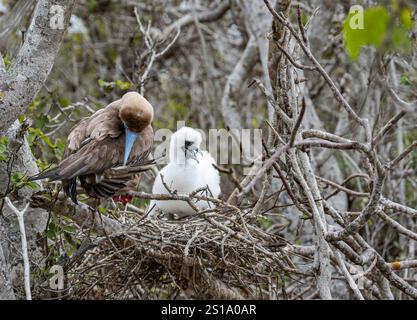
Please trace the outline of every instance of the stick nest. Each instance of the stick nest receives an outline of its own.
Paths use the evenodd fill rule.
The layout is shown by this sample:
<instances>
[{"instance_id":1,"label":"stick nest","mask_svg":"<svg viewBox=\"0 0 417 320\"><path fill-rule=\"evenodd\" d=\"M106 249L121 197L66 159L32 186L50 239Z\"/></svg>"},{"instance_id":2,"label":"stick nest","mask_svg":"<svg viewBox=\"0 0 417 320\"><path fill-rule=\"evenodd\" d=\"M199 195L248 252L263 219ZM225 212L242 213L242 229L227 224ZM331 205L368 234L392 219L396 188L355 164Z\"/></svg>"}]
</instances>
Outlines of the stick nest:
<instances>
[{"instance_id":1,"label":"stick nest","mask_svg":"<svg viewBox=\"0 0 417 320\"><path fill-rule=\"evenodd\" d=\"M268 234L259 227L254 219L225 212L203 213L183 221L172 221L160 219L142 219L125 226L125 230L114 235L98 237L84 247L83 259L74 258L68 265L66 272L71 289L70 296L74 298L117 299L159 299L163 298L204 299L255 299L272 298L280 292L283 276L296 270L287 254L286 242L277 234ZM79 251L83 251L82 245Z\"/></svg>"}]
</instances>

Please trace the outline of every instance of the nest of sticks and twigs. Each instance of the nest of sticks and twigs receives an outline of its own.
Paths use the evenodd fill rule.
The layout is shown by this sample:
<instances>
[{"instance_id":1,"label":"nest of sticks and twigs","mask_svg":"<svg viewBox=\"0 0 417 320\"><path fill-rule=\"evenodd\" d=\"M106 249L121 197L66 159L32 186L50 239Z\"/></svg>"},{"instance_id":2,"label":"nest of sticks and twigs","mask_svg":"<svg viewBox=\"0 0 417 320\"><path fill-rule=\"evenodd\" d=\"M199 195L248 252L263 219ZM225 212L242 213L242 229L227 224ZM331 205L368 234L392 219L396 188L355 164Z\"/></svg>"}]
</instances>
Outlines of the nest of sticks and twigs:
<instances>
[{"instance_id":1,"label":"nest of sticks and twigs","mask_svg":"<svg viewBox=\"0 0 417 320\"><path fill-rule=\"evenodd\" d=\"M80 236L81 244L71 258L64 263L68 291L59 293L69 298L122 299L156 299L160 298L193 299L268 299L275 298L285 292L285 278L310 273L296 268L292 262L293 255L308 257L312 252L303 252L285 241L280 235L264 231L250 213L221 201L211 209L199 212L196 216L180 220L169 220L162 217L149 219L145 216L121 216L117 218L100 215L91 207L84 204L76 205L61 195L53 202L47 197L38 194L33 197L32 206L50 209L55 213L69 217L88 233Z\"/></svg>"}]
</instances>

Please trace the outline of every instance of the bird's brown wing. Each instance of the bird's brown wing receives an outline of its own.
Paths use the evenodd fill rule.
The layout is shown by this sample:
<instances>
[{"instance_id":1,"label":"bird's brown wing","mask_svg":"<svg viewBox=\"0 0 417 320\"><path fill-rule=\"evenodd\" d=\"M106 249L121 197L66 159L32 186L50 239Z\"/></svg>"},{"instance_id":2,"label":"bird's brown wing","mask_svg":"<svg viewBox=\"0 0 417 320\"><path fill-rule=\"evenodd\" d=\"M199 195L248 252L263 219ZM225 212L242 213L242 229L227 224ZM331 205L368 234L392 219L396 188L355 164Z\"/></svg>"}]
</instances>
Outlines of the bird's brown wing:
<instances>
[{"instance_id":1,"label":"bird's brown wing","mask_svg":"<svg viewBox=\"0 0 417 320\"><path fill-rule=\"evenodd\" d=\"M118 100L99 110L89 117L82 120L73 128L68 137L63 156L58 167L43 172L30 178L31 180L35 180L49 178L50 181L63 180L63 186L67 193L75 193L76 183L73 179L81 174L95 169L91 167L93 163L97 163L96 169L103 171L114 163L118 163L120 155L123 151L118 151L122 145L120 140L118 144L111 141L117 141L117 138L124 133L123 125L118 115L122 100ZM101 161L103 153L111 159L110 163ZM107 139L111 140L105 141Z\"/></svg>"},{"instance_id":2,"label":"bird's brown wing","mask_svg":"<svg viewBox=\"0 0 417 320\"><path fill-rule=\"evenodd\" d=\"M119 138L111 138L109 137L100 141L91 139L85 143L77 150L73 152L66 149L67 153L57 168L41 174L38 179L48 178L52 181L57 180L62 180L63 191L77 204L77 189L76 184L77 176L81 180L91 174L94 178L96 174L100 174L107 169L116 166L122 161L123 153L123 139ZM88 189L83 186L86 190L88 194Z\"/></svg>"},{"instance_id":3,"label":"bird's brown wing","mask_svg":"<svg viewBox=\"0 0 417 320\"><path fill-rule=\"evenodd\" d=\"M59 165L58 173L61 179L66 180L85 175L92 174L102 174L106 169L118 166L123 162L124 139L118 138L110 138L110 137L99 141L94 139L90 141L75 152L67 156L67 158L63 159Z\"/></svg>"},{"instance_id":4,"label":"bird's brown wing","mask_svg":"<svg viewBox=\"0 0 417 320\"><path fill-rule=\"evenodd\" d=\"M111 103L104 108L99 110L89 117L82 120L73 128L68 137L65 151L63 157L64 159L77 151L92 140L100 141L108 137L115 138L119 136L123 131L122 123L119 117L119 111L121 104L121 100L118 100Z\"/></svg>"},{"instance_id":5,"label":"bird's brown wing","mask_svg":"<svg viewBox=\"0 0 417 320\"><path fill-rule=\"evenodd\" d=\"M81 184L89 195L98 198L108 198L121 190L121 189L126 188L131 180L137 178L140 173L147 170L153 162L153 160L149 160L149 156L153 143L153 131L151 125L141 132L139 137L134 145L128 162L128 166L115 168L114 166L104 170L102 174L90 174L80 177ZM121 166L121 162L117 165Z\"/></svg>"},{"instance_id":6,"label":"bird's brown wing","mask_svg":"<svg viewBox=\"0 0 417 320\"><path fill-rule=\"evenodd\" d=\"M33 177L32 180L48 178L52 181L58 180L62 180L64 191L68 195L77 203L76 194L76 178L78 177L84 181L89 180L87 176L100 178L107 169L118 167L123 164L125 137L125 131L122 123L119 117L119 112L121 104L121 100L117 100L106 107L96 112L89 118L84 119L73 129L69 135L62 159L58 167L41 173ZM133 146L128 160L128 164L134 164L140 166L143 159L147 159L148 154L153 144L153 131L151 126L147 126L140 134ZM118 184L117 179L112 179L112 190L123 186ZM97 183L92 182L91 185L97 185ZM97 181L99 186L101 181Z\"/></svg>"}]
</instances>

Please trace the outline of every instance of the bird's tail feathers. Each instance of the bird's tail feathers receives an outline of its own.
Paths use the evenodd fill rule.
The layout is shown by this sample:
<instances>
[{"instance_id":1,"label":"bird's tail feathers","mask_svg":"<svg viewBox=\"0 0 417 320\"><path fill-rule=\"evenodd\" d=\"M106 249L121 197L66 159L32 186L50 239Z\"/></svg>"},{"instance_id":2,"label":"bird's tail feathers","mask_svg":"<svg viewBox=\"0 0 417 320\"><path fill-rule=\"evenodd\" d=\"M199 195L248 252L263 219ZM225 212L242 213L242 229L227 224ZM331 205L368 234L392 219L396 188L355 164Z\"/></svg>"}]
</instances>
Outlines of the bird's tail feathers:
<instances>
[{"instance_id":1,"label":"bird's tail feathers","mask_svg":"<svg viewBox=\"0 0 417 320\"><path fill-rule=\"evenodd\" d=\"M28 178L28 181L32 181L44 179L48 178L51 181L55 181L61 179L60 175L59 174L59 168L52 168L54 169L47 170Z\"/></svg>"},{"instance_id":2,"label":"bird's tail feathers","mask_svg":"<svg viewBox=\"0 0 417 320\"><path fill-rule=\"evenodd\" d=\"M78 204L77 197L77 193L76 186L77 188L76 178L71 179L71 180L63 182L63 188L66 195L71 198L72 201L76 204Z\"/></svg>"}]
</instances>

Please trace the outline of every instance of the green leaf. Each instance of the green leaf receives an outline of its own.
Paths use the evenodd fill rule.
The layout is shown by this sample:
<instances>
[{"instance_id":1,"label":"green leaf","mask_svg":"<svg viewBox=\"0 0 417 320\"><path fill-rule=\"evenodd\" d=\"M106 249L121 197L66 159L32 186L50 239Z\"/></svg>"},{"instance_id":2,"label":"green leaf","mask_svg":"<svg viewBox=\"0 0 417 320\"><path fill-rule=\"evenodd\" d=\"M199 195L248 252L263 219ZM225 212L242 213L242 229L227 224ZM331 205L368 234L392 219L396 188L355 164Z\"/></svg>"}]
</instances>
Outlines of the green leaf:
<instances>
[{"instance_id":1,"label":"green leaf","mask_svg":"<svg viewBox=\"0 0 417 320\"><path fill-rule=\"evenodd\" d=\"M401 75L400 84L403 85L411 85L411 81L409 80L408 75L404 74Z\"/></svg>"},{"instance_id":2,"label":"green leaf","mask_svg":"<svg viewBox=\"0 0 417 320\"><path fill-rule=\"evenodd\" d=\"M4 64L7 69L11 64L11 58L7 53L3 58Z\"/></svg>"},{"instance_id":3,"label":"green leaf","mask_svg":"<svg viewBox=\"0 0 417 320\"><path fill-rule=\"evenodd\" d=\"M117 85L120 89L124 90L128 90L130 88L130 84L129 82L125 82L121 80L117 80L116 83L116 87Z\"/></svg>"},{"instance_id":4,"label":"green leaf","mask_svg":"<svg viewBox=\"0 0 417 320\"><path fill-rule=\"evenodd\" d=\"M25 181L25 184L24 185L34 190L35 190L39 189L39 185L35 182L31 181Z\"/></svg>"},{"instance_id":5,"label":"green leaf","mask_svg":"<svg viewBox=\"0 0 417 320\"><path fill-rule=\"evenodd\" d=\"M410 32L413 28L413 20L411 10L407 7L400 9L397 2L394 1L389 7L391 11L390 12L385 8L380 6L372 7L362 11L351 12L343 22L343 37L345 47L350 57L354 59L358 58L362 47L368 46L372 46L379 49L384 45L383 49L391 49L397 52L409 52L412 47L412 40L410 36ZM359 26L360 17L363 17L363 26Z\"/></svg>"},{"instance_id":6,"label":"green leaf","mask_svg":"<svg viewBox=\"0 0 417 320\"><path fill-rule=\"evenodd\" d=\"M31 112L38 112L45 106L45 102L43 97L39 96L32 101L28 108L28 111Z\"/></svg>"},{"instance_id":7,"label":"green leaf","mask_svg":"<svg viewBox=\"0 0 417 320\"><path fill-rule=\"evenodd\" d=\"M343 35L345 47L348 53L353 59L357 59L360 53L361 48L368 45L371 45L377 48L381 46L384 40L390 18L390 15L385 8L379 6L377 7L372 7L363 11L363 28L355 28L355 20L361 13L353 12L349 14L343 23Z\"/></svg>"},{"instance_id":8,"label":"green leaf","mask_svg":"<svg viewBox=\"0 0 417 320\"><path fill-rule=\"evenodd\" d=\"M49 137L38 128L31 128L33 127L29 128L29 133L35 134L34 135L39 137L51 148L55 148L55 144L52 143Z\"/></svg>"},{"instance_id":9,"label":"green leaf","mask_svg":"<svg viewBox=\"0 0 417 320\"><path fill-rule=\"evenodd\" d=\"M61 106L61 107L65 108L69 106L71 102L68 98L64 97L60 97L59 99L59 103Z\"/></svg>"},{"instance_id":10,"label":"green leaf","mask_svg":"<svg viewBox=\"0 0 417 320\"><path fill-rule=\"evenodd\" d=\"M95 0L87 0L87 6L88 10L90 13L94 11L94 10L97 5L97 1Z\"/></svg>"},{"instance_id":11,"label":"green leaf","mask_svg":"<svg viewBox=\"0 0 417 320\"><path fill-rule=\"evenodd\" d=\"M42 128L51 121L49 116L44 114L40 114L39 116L34 119L33 127L34 126L36 128Z\"/></svg>"},{"instance_id":12,"label":"green leaf","mask_svg":"<svg viewBox=\"0 0 417 320\"><path fill-rule=\"evenodd\" d=\"M0 162L6 162L8 159L8 138L5 136L0 136Z\"/></svg>"},{"instance_id":13,"label":"green leaf","mask_svg":"<svg viewBox=\"0 0 417 320\"><path fill-rule=\"evenodd\" d=\"M115 84L115 82L108 82L104 80L100 79L98 81L98 85L102 88L106 89L110 89L114 88Z\"/></svg>"},{"instance_id":14,"label":"green leaf","mask_svg":"<svg viewBox=\"0 0 417 320\"><path fill-rule=\"evenodd\" d=\"M405 27L401 26L394 26L392 33L392 44L393 48L400 52L407 52L411 50L412 45L411 40Z\"/></svg>"},{"instance_id":15,"label":"green leaf","mask_svg":"<svg viewBox=\"0 0 417 320\"><path fill-rule=\"evenodd\" d=\"M132 85L128 82L125 82L121 80L118 80L110 82L101 79L98 80L98 84L101 88L108 89L112 89L116 87L120 88L122 90L128 90L131 86Z\"/></svg>"},{"instance_id":16,"label":"green leaf","mask_svg":"<svg viewBox=\"0 0 417 320\"><path fill-rule=\"evenodd\" d=\"M411 30L412 30L413 26L413 22L412 13L410 9L411 8L403 8L401 11L400 17L402 24L406 29Z\"/></svg>"},{"instance_id":17,"label":"green leaf","mask_svg":"<svg viewBox=\"0 0 417 320\"><path fill-rule=\"evenodd\" d=\"M11 177L11 181L16 189L19 189L23 187L28 187L32 189L38 189L39 187L40 186L36 183L32 181L28 181L26 176L23 174L18 172L18 173L13 174Z\"/></svg>"},{"instance_id":18,"label":"green leaf","mask_svg":"<svg viewBox=\"0 0 417 320\"><path fill-rule=\"evenodd\" d=\"M54 222L50 222L48 225L47 232L46 230L46 235L48 239L54 239L54 238L56 234L58 229L56 224Z\"/></svg>"},{"instance_id":19,"label":"green leaf","mask_svg":"<svg viewBox=\"0 0 417 320\"><path fill-rule=\"evenodd\" d=\"M106 208L105 208L101 206L100 206L97 208L99 212L100 213L105 215L107 212Z\"/></svg>"}]
</instances>

